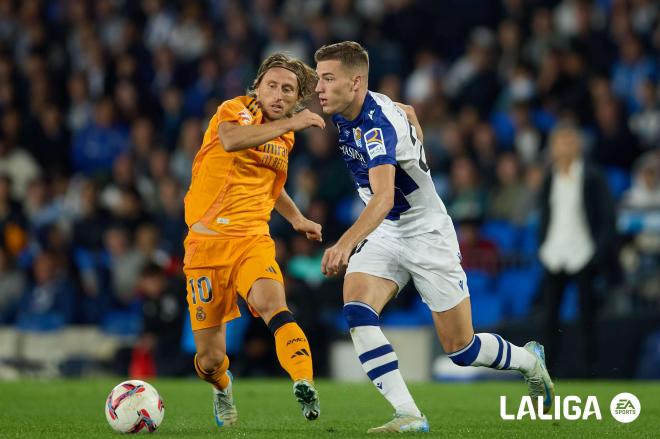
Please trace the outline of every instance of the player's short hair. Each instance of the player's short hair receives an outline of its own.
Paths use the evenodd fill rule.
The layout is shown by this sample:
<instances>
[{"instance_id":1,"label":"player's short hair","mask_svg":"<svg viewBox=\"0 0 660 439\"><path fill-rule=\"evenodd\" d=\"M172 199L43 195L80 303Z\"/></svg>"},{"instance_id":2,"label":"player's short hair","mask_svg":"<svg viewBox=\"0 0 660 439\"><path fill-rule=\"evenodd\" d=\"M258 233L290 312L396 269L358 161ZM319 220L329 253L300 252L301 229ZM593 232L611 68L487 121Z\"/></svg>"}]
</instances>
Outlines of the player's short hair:
<instances>
[{"instance_id":1,"label":"player's short hair","mask_svg":"<svg viewBox=\"0 0 660 439\"><path fill-rule=\"evenodd\" d=\"M353 70L363 69L368 72L369 66L369 60L368 53L365 48L358 43L353 41L345 41L343 42L323 46L316 51L314 58L317 63L321 61L332 60L337 60L341 62L343 66Z\"/></svg>"},{"instance_id":2,"label":"player's short hair","mask_svg":"<svg viewBox=\"0 0 660 439\"><path fill-rule=\"evenodd\" d=\"M277 67L286 69L294 73L297 77L298 93L298 103L293 111L299 111L303 109L305 103L313 94L318 78L316 71L300 60L293 58L281 53L276 53L266 58L259 67L256 77L248 91L247 95L256 98L256 90L260 84L265 74L269 69Z\"/></svg>"}]
</instances>

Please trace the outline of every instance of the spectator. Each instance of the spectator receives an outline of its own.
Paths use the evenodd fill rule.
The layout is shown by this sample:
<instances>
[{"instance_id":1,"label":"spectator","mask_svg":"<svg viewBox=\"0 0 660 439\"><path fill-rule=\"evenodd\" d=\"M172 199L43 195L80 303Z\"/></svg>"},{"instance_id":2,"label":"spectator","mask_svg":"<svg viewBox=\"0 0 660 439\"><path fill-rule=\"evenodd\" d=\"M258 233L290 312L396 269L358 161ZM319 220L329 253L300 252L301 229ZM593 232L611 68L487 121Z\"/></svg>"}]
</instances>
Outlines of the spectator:
<instances>
[{"instance_id":1,"label":"spectator","mask_svg":"<svg viewBox=\"0 0 660 439\"><path fill-rule=\"evenodd\" d=\"M486 205L486 196L480 184L474 163L468 157L459 157L453 162L451 174L453 193L447 206L451 217L459 221L466 219L480 219L484 217Z\"/></svg>"},{"instance_id":2,"label":"spectator","mask_svg":"<svg viewBox=\"0 0 660 439\"><path fill-rule=\"evenodd\" d=\"M660 153L658 149L654 151L646 153L638 159L635 167L636 169L632 187L624 194L622 201L622 206L627 209L640 210L656 210L660 209Z\"/></svg>"},{"instance_id":3,"label":"spectator","mask_svg":"<svg viewBox=\"0 0 660 439\"><path fill-rule=\"evenodd\" d=\"M639 142L631 132L618 102L613 99L606 98L601 101L595 103L596 107L596 120L597 126L592 153L594 161L600 165L620 168L625 169L631 169L633 163L640 153Z\"/></svg>"},{"instance_id":4,"label":"spectator","mask_svg":"<svg viewBox=\"0 0 660 439\"><path fill-rule=\"evenodd\" d=\"M133 247L129 232L124 228L120 226L112 226L106 232L104 236L104 243L106 254L106 262L110 276L111 288L115 301L121 306L125 307L131 304L135 297L135 289L138 277L144 263L144 257Z\"/></svg>"},{"instance_id":5,"label":"spectator","mask_svg":"<svg viewBox=\"0 0 660 439\"><path fill-rule=\"evenodd\" d=\"M48 176L69 174L69 152L70 134L63 123L61 111L53 104L46 104L42 108L33 123L29 130L32 134L27 138L31 140L28 147L32 154L37 160L40 166Z\"/></svg>"},{"instance_id":6,"label":"spectator","mask_svg":"<svg viewBox=\"0 0 660 439\"><path fill-rule=\"evenodd\" d=\"M182 187L188 188L192 175L192 166L194 158L201 144L202 136L201 124L198 119L192 118L186 120L182 126L177 148L173 155L171 163L172 172L179 181Z\"/></svg>"},{"instance_id":7,"label":"spectator","mask_svg":"<svg viewBox=\"0 0 660 439\"><path fill-rule=\"evenodd\" d=\"M638 91L643 81L650 80L655 80L657 72L657 67L650 57L645 56L639 38L632 34L625 36L621 44L620 49L621 57L616 62L613 68L613 80L612 84L615 94L625 102L629 111L634 112L638 110L640 106L640 101Z\"/></svg>"},{"instance_id":8,"label":"spectator","mask_svg":"<svg viewBox=\"0 0 660 439\"><path fill-rule=\"evenodd\" d=\"M14 266L11 255L4 249L0 247L0 325L4 325L13 323L19 300L25 288L26 279L23 272Z\"/></svg>"},{"instance_id":9,"label":"spectator","mask_svg":"<svg viewBox=\"0 0 660 439\"><path fill-rule=\"evenodd\" d=\"M526 59L532 63L536 67L541 67L541 61L545 55L556 43L556 38L554 32L551 12L545 8L540 8L534 11L532 18L532 37L528 38L523 50Z\"/></svg>"},{"instance_id":10,"label":"spectator","mask_svg":"<svg viewBox=\"0 0 660 439\"><path fill-rule=\"evenodd\" d=\"M91 123L93 116L93 107L90 101L85 74L78 72L72 74L69 78L67 86L69 98L69 109L66 118L69 129L75 133L81 130Z\"/></svg>"},{"instance_id":11,"label":"spectator","mask_svg":"<svg viewBox=\"0 0 660 439\"><path fill-rule=\"evenodd\" d=\"M482 221L475 218L465 218L460 222L458 235L461 260L461 264L464 270L469 271L479 271L491 275L495 274L499 271L500 259L499 252L496 245L491 241L485 238L480 235L480 228Z\"/></svg>"},{"instance_id":12,"label":"spectator","mask_svg":"<svg viewBox=\"0 0 660 439\"><path fill-rule=\"evenodd\" d=\"M186 2L182 9L177 21L169 35L168 44L177 57L188 62L198 59L205 51L208 47L208 41L201 23L202 19L203 7L199 0Z\"/></svg>"},{"instance_id":13,"label":"spectator","mask_svg":"<svg viewBox=\"0 0 660 439\"><path fill-rule=\"evenodd\" d=\"M497 167L497 183L494 188L490 191L488 202L488 215L490 218L502 220L518 224L523 224L528 212L523 210L524 206L525 189L520 179L520 173L519 164L516 155L512 153L504 153L498 158Z\"/></svg>"},{"instance_id":14,"label":"spectator","mask_svg":"<svg viewBox=\"0 0 660 439\"><path fill-rule=\"evenodd\" d=\"M127 150L128 146L127 133L115 124L115 111L113 102L110 97L104 97L95 105L95 120L89 125L74 136L71 153L74 170L89 176L98 176L107 178L111 170L112 164L116 158Z\"/></svg>"},{"instance_id":15,"label":"spectator","mask_svg":"<svg viewBox=\"0 0 660 439\"><path fill-rule=\"evenodd\" d=\"M0 173L8 176L11 180L12 193L13 197L19 200L25 196L29 182L40 175L41 171L38 164L32 156L24 149L18 146L20 115L16 110L8 110L2 117L2 123L3 137L0 137Z\"/></svg>"},{"instance_id":16,"label":"spectator","mask_svg":"<svg viewBox=\"0 0 660 439\"><path fill-rule=\"evenodd\" d=\"M144 34L145 45L153 51L167 43L170 34L174 25L174 18L170 11L164 6L162 0L147 0L142 2L142 7L147 18Z\"/></svg>"},{"instance_id":17,"label":"spectator","mask_svg":"<svg viewBox=\"0 0 660 439\"><path fill-rule=\"evenodd\" d=\"M647 80L640 85L640 109L638 113L632 115L629 120L630 130L640 139L640 143L647 149L657 148L660 144L660 95L658 95L658 88L652 82Z\"/></svg>"},{"instance_id":18,"label":"spectator","mask_svg":"<svg viewBox=\"0 0 660 439\"><path fill-rule=\"evenodd\" d=\"M578 287L582 330L587 373L594 374L597 358L598 335L595 326L599 306L594 289L594 280L599 272L610 269L610 260L614 256L615 230L614 203L604 178L599 169L584 160L582 154L583 145L580 133L573 126L559 125L553 132L549 140L552 163L552 168L543 185L540 198L541 212L539 238L540 246L539 255L545 271L542 283L545 318L544 327L544 342L551 362L555 362L558 356L559 330L559 309L568 281L575 281Z\"/></svg>"},{"instance_id":19,"label":"spectator","mask_svg":"<svg viewBox=\"0 0 660 439\"><path fill-rule=\"evenodd\" d=\"M17 318L17 324L24 329L47 330L55 329L72 322L74 307L74 288L66 275L59 267L53 254L43 252L39 254L35 260L33 270L34 281L25 291L21 298Z\"/></svg>"},{"instance_id":20,"label":"spectator","mask_svg":"<svg viewBox=\"0 0 660 439\"><path fill-rule=\"evenodd\" d=\"M21 204L12 197L11 190L11 179L5 175L0 175L0 247L8 252L10 256L17 256L27 243L28 238L26 228L27 221L23 213Z\"/></svg>"},{"instance_id":21,"label":"spectator","mask_svg":"<svg viewBox=\"0 0 660 439\"><path fill-rule=\"evenodd\" d=\"M186 288L181 278L169 278L160 266L153 264L148 264L141 270L137 285L138 295L143 298L142 306L143 330L137 342L136 348L142 351L151 353L155 361L157 376L181 376L189 373L192 359L181 351L181 340L183 329L183 317L186 305L185 297L182 293Z\"/></svg>"},{"instance_id":22,"label":"spectator","mask_svg":"<svg viewBox=\"0 0 660 439\"><path fill-rule=\"evenodd\" d=\"M181 244L184 240L187 229L184 219L183 210L183 195L179 182L173 178L168 177L161 180L159 184L159 191L158 196L159 200L157 213L156 217L166 251L179 258L183 256L183 247Z\"/></svg>"}]
</instances>

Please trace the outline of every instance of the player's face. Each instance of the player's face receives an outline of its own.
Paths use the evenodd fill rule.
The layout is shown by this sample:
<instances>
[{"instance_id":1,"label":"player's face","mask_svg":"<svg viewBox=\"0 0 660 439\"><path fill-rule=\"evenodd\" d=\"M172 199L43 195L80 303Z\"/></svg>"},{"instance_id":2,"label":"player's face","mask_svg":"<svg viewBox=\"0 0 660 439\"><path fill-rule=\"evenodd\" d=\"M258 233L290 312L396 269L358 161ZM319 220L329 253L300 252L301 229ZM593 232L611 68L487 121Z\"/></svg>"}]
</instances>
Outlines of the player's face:
<instances>
[{"instance_id":1,"label":"player's face","mask_svg":"<svg viewBox=\"0 0 660 439\"><path fill-rule=\"evenodd\" d=\"M316 69L319 79L315 90L318 94L323 113L328 114L340 113L346 110L356 96L356 90L354 78L351 77L347 69L342 66L341 61L337 60L318 61Z\"/></svg>"},{"instance_id":2,"label":"player's face","mask_svg":"<svg viewBox=\"0 0 660 439\"><path fill-rule=\"evenodd\" d=\"M297 78L295 74L289 70L279 67L272 67L264 75L256 90L256 98L265 116L269 120L277 120L291 115L298 100L298 87Z\"/></svg>"}]
</instances>

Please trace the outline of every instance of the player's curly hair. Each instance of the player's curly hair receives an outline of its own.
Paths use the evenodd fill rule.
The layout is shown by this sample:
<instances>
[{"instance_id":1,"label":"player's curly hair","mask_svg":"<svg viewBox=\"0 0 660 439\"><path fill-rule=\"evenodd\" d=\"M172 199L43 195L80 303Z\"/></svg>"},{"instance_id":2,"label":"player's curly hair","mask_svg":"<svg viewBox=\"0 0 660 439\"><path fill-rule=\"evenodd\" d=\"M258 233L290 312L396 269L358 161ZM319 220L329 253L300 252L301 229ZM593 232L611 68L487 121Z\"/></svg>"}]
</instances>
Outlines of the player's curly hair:
<instances>
[{"instance_id":1,"label":"player's curly hair","mask_svg":"<svg viewBox=\"0 0 660 439\"><path fill-rule=\"evenodd\" d=\"M314 92L318 78L316 71L300 60L293 58L281 53L277 53L270 56L263 61L258 70L256 77L247 93L251 97L256 98L256 91L263 77L268 70L275 67L280 67L288 70L292 72L296 75L298 84L298 101L293 112L298 112L305 108L307 102Z\"/></svg>"}]
</instances>

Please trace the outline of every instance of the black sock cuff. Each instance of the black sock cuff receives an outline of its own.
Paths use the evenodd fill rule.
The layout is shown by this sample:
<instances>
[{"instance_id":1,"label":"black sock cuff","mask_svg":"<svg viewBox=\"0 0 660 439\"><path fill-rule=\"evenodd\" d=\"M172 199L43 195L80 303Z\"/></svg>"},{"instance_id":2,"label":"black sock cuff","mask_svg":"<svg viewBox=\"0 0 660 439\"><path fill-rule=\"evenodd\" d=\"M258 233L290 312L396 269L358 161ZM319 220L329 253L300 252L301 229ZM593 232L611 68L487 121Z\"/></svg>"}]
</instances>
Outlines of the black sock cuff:
<instances>
[{"instance_id":1,"label":"black sock cuff","mask_svg":"<svg viewBox=\"0 0 660 439\"><path fill-rule=\"evenodd\" d=\"M288 310L283 310L272 317L268 323L268 327L273 335L279 328L288 323L294 323L295 319L292 313Z\"/></svg>"}]
</instances>

